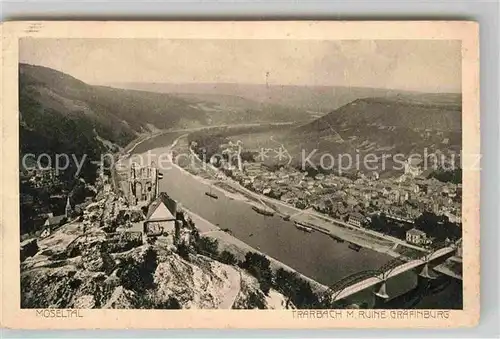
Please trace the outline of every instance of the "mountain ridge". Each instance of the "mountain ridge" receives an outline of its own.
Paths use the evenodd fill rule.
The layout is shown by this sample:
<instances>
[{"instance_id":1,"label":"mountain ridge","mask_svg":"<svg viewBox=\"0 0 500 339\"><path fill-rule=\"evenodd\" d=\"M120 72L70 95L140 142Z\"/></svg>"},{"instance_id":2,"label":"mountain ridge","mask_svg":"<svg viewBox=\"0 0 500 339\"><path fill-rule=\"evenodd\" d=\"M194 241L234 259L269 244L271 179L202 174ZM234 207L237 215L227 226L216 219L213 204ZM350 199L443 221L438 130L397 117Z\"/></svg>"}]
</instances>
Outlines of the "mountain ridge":
<instances>
[{"instance_id":1,"label":"mountain ridge","mask_svg":"<svg viewBox=\"0 0 500 339\"><path fill-rule=\"evenodd\" d=\"M116 87L134 89L145 89L162 93L169 93L179 95L183 95L188 94L193 96L197 94L209 95L232 96L236 96L262 103L271 103L311 110L326 113L356 99L364 97L377 97L394 96L398 94L417 94L422 92L407 91L403 90L366 87L328 86L274 85L243 83L170 83L166 82L160 83L156 82L152 83L142 82L128 82L120 83L116 82L108 84Z\"/></svg>"}]
</instances>

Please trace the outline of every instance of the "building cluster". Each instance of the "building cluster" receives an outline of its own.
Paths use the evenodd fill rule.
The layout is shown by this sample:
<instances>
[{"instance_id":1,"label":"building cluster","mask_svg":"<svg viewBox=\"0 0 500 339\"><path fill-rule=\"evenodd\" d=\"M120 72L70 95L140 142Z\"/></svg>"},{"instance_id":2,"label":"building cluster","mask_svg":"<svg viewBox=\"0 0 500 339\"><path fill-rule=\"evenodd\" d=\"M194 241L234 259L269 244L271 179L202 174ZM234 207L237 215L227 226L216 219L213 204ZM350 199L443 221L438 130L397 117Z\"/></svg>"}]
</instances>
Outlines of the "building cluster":
<instances>
[{"instance_id":1,"label":"building cluster","mask_svg":"<svg viewBox=\"0 0 500 339\"><path fill-rule=\"evenodd\" d=\"M415 228L412 228L406 232L406 241L413 244L420 245L424 245L429 244L431 240L428 238L426 233L422 231Z\"/></svg>"},{"instance_id":2,"label":"building cluster","mask_svg":"<svg viewBox=\"0 0 500 339\"><path fill-rule=\"evenodd\" d=\"M258 162L244 162L242 171L232 169L228 174L246 188L282 201L302 209L312 208L335 218L343 220L354 226L361 226L370 220L371 215L383 213L396 221L411 223L426 210L438 215L446 215L450 221L459 224L461 223L461 201L462 189L461 184L445 183L433 178L425 178L420 170L414 163L408 162L403 176L381 179L377 171L367 175L362 173L346 176L340 176L333 174L318 174L313 177L294 168L288 167L282 167L278 170L273 170ZM410 242L417 243L425 243L425 240L416 240L417 236L412 236Z\"/></svg>"},{"instance_id":3,"label":"building cluster","mask_svg":"<svg viewBox=\"0 0 500 339\"><path fill-rule=\"evenodd\" d=\"M32 169L22 174L21 176L27 179L31 186L35 188L39 188L55 186L61 183L58 178L57 173L55 169L50 167L51 168L45 168L39 169L41 168Z\"/></svg>"}]
</instances>

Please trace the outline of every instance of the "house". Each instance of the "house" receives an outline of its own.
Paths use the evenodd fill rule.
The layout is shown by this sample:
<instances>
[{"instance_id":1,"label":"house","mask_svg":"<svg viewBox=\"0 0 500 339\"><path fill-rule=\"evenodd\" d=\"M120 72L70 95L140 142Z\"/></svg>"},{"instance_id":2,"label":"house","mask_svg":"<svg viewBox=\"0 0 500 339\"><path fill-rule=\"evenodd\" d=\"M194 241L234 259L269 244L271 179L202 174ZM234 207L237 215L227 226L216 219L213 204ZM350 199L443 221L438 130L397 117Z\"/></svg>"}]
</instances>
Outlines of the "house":
<instances>
[{"instance_id":1,"label":"house","mask_svg":"<svg viewBox=\"0 0 500 339\"><path fill-rule=\"evenodd\" d=\"M41 231L40 238L42 238L42 239L47 237L51 234L51 230L50 227L45 228L42 232Z\"/></svg>"},{"instance_id":2,"label":"house","mask_svg":"<svg viewBox=\"0 0 500 339\"><path fill-rule=\"evenodd\" d=\"M175 238L178 233L176 219L177 221L177 202L171 198L163 191L150 205L144 223L143 231L147 236L170 235Z\"/></svg>"},{"instance_id":3,"label":"house","mask_svg":"<svg viewBox=\"0 0 500 339\"><path fill-rule=\"evenodd\" d=\"M418 245L426 243L427 239L426 238L426 233L422 231L415 228L412 228L406 232L406 240L408 243L412 243Z\"/></svg>"},{"instance_id":4,"label":"house","mask_svg":"<svg viewBox=\"0 0 500 339\"><path fill-rule=\"evenodd\" d=\"M54 229L65 223L67 219L65 215L60 215L58 216L54 216L56 217L50 216L48 217L43 225L43 230L40 235L40 238L45 238L49 236Z\"/></svg>"},{"instance_id":5,"label":"house","mask_svg":"<svg viewBox=\"0 0 500 339\"><path fill-rule=\"evenodd\" d=\"M51 216L47 218L43 226L45 227L49 227L51 228L56 227L60 225L66 221L66 216L64 215L60 215L56 216Z\"/></svg>"},{"instance_id":6,"label":"house","mask_svg":"<svg viewBox=\"0 0 500 339\"><path fill-rule=\"evenodd\" d=\"M349 216L348 220L348 224L358 227L362 225L365 220L365 217L359 213L355 212L357 213L351 213Z\"/></svg>"},{"instance_id":7,"label":"house","mask_svg":"<svg viewBox=\"0 0 500 339\"><path fill-rule=\"evenodd\" d=\"M420 166L422 162L422 159L418 158L414 158L410 157L405 163L404 172L405 175L411 175L412 177L416 177L420 175L422 172Z\"/></svg>"}]
</instances>

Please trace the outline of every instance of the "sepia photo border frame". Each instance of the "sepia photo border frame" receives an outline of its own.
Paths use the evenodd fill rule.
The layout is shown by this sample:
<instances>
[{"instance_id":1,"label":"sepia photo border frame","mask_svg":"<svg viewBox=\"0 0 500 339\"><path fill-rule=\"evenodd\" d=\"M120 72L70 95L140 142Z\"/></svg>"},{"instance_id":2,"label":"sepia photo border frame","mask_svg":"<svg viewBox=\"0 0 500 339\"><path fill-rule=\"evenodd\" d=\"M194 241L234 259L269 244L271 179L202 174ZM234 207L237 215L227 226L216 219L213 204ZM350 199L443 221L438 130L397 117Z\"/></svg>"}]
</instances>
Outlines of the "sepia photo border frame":
<instances>
[{"instance_id":1,"label":"sepia photo border frame","mask_svg":"<svg viewBox=\"0 0 500 339\"><path fill-rule=\"evenodd\" d=\"M2 221L1 274L2 308L0 312L1 326L12 328L57 329L98 328L104 329L141 328L350 328L423 328L475 326L479 319L479 287L480 283L479 236L480 194L479 169L463 171L463 216L464 310L450 310L448 319L362 319L345 317L341 321L329 318L317 319L293 319L292 311L212 310L185 310L181 311L155 310L82 310L82 317L68 318L48 318L37 316L36 310L20 309L19 235L18 186L18 73L18 40L23 37L40 38L131 38L200 39L318 39L332 40L346 39L456 39L462 41L462 94L463 98L462 129L462 146L464 154L480 154L479 95L479 28L477 23L464 21L394 21L334 22L324 21L192 22L10 22L2 25L2 168L0 172L2 179L2 200L1 209ZM167 311L170 323L163 323ZM465 163L464 168L474 168Z\"/></svg>"}]
</instances>

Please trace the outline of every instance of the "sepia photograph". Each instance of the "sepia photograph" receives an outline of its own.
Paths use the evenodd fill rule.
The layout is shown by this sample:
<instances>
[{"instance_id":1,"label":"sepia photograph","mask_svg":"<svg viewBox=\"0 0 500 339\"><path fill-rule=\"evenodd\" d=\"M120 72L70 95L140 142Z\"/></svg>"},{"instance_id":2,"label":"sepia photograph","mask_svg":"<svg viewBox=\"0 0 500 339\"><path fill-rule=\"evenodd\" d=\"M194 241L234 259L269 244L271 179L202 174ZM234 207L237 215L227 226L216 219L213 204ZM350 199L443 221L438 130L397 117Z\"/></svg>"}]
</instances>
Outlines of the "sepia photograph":
<instances>
[{"instance_id":1,"label":"sepia photograph","mask_svg":"<svg viewBox=\"0 0 500 339\"><path fill-rule=\"evenodd\" d=\"M462 40L455 38L332 39L256 38L188 38L19 37L17 70L18 190L19 281L18 309L37 310L37 317L50 318L52 313L76 317L90 309L167 310L286 310L295 318L340 317L345 309L376 317L389 309L392 317L446 320L450 310L464 311L464 262L469 252L463 250L463 239L467 233L463 196L475 188L463 182L464 173L477 172L471 152L464 152L464 100ZM473 216L467 226L477 230L476 220ZM468 209L478 209L473 200Z\"/></svg>"}]
</instances>

